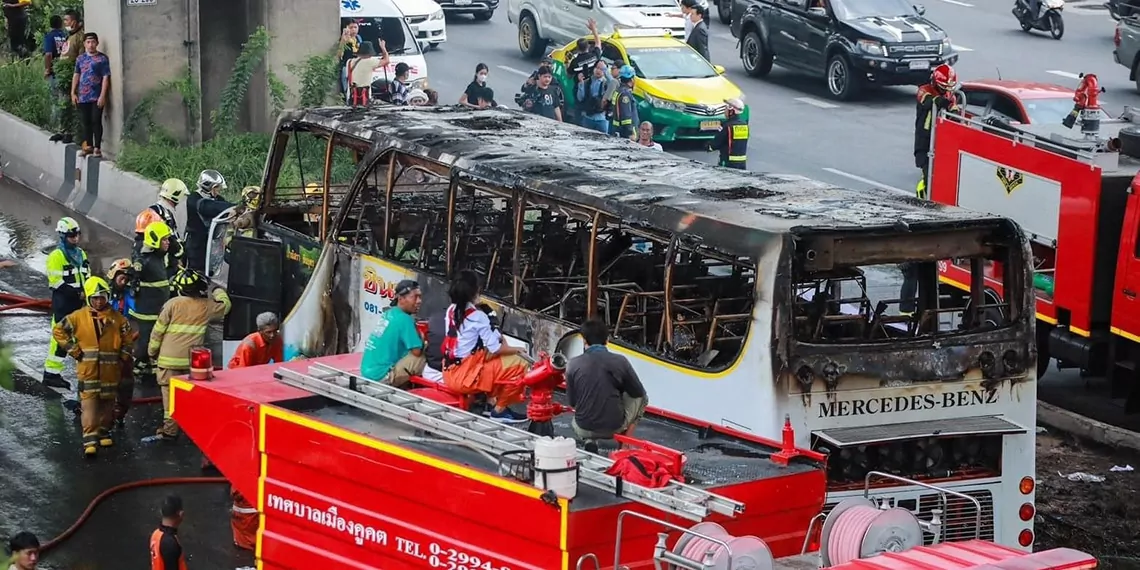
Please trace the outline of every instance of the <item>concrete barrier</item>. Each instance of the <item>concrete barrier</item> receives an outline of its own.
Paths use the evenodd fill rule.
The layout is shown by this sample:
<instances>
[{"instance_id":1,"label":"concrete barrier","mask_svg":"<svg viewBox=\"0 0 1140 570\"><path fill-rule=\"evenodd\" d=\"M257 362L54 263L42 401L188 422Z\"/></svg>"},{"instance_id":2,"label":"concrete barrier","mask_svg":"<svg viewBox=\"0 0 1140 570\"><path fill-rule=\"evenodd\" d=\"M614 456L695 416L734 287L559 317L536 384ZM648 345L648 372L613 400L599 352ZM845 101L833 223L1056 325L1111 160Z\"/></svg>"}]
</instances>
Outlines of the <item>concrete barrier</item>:
<instances>
[{"instance_id":1,"label":"concrete barrier","mask_svg":"<svg viewBox=\"0 0 1140 570\"><path fill-rule=\"evenodd\" d=\"M120 234L134 239L134 219L142 209L155 202L160 183L146 179L136 174L120 170L110 161L91 156L79 158L79 146L49 141L50 134L8 113L0 111L0 175L13 179L32 190ZM178 207L177 217L180 229L185 227L185 207ZM190 186L195 181L187 181Z\"/></svg>"}]
</instances>

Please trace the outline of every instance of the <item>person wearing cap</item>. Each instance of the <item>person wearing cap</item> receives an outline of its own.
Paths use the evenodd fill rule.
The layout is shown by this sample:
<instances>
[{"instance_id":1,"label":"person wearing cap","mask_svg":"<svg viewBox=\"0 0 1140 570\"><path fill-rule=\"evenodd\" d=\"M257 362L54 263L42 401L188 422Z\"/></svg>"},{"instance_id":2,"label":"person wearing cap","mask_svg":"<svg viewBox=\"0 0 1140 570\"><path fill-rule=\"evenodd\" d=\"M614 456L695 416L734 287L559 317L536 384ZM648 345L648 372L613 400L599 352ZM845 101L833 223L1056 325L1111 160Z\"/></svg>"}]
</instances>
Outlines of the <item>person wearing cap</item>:
<instances>
[{"instance_id":1,"label":"person wearing cap","mask_svg":"<svg viewBox=\"0 0 1140 570\"><path fill-rule=\"evenodd\" d=\"M719 151L720 155L718 166L746 170L747 146L749 135L749 128L747 124L739 115L744 109L744 103L738 98L726 99L726 119L709 147L709 151Z\"/></svg>"},{"instance_id":2,"label":"person wearing cap","mask_svg":"<svg viewBox=\"0 0 1140 570\"><path fill-rule=\"evenodd\" d=\"M610 134L616 136L636 141L637 137L636 126L640 124L636 100L632 90L635 74L634 69L628 65L623 65L619 71L619 77L620 85L613 95L611 101L612 114Z\"/></svg>"},{"instance_id":3,"label":"person wearing cap","mask_svg":"<svg viewBox=\"0 0 1140 570\"><path fill-rule=\"evenodd\" d=\"M389 54L386 49L385 42L381 39L380 44L382 55L378 56L371 42L363 42L359 47L355 58L350 59L347 65L347 72L350 87L347 101L354 106L368 105L371 101L371 92L374 72L384 69L390 62Z\"/></svg>"},{"instance_id":4,"label":"person wearing cap","mask_svg":"<svg viewBox=\"0 0 1140 570\"><path fill-rule=\"evenodd\" d=\"M99 37L95 32L85 32L83 40L85 51L76 58L74 71L71 84L71 99L78 109L82 134L80 156L84 156L89 153L95 156L101 156L101 145L103 134L103 113L109 93L111 71L108 56L98 51Z\"/></svg>"},{"instance_id":5,"label":"person wearing cap","mask_svg":"<svg viewBox=\"0 0 1140 570\"><path fill-rule=\"evenodd\" d=\"M401 62L395 65L395 77L389 85L389 93L391 103L397 105L407 105L410 93L410 89L408 85L408 81L410 73L410 67L407 63Z\"/></svg>"},{"instance_id":6,"label":"person wearing cap","mask_svg":"<svg viewBox=\"0 0 1140 570\"><path fill-rule=\"evenodd\" d=\"M425 366L424 345L425 341L416 327L415 317L422 303L422 294L418 283L411 280L402 280L396 285L391 306L383 311L367 341L361 363L361 374L364 378L398 387L408 384L411 376L421 374Z\"/></svg>"},{"instance_id":7,"label":"person wearing cap","mask_svg":"<svg viewBox=\"0 0 1140 570\"><path fill-rule=\"evenodd\" d=\"M579 38L576 43L575 53L570 62L570 75L576 85L590 78L597 62L601 59L602 51L602 44L596 23L592 18L587 20L587 27L592 35L592 42L586 38Z\"/></svg>"}]
</instances>

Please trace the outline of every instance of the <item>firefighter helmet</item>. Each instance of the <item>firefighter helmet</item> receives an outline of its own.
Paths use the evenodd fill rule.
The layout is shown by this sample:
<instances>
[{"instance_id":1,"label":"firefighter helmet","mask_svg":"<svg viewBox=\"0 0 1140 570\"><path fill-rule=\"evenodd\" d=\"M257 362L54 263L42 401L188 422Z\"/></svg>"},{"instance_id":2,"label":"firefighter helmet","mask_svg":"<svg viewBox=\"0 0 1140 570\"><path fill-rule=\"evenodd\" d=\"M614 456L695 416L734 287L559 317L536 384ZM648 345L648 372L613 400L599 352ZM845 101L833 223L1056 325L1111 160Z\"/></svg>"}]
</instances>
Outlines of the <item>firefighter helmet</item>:
<instances>
[{"instance_id":1,"label":"firefighter helmet","mask_svg":"<svg viewBox=\"0 0 1140 570\"><path fill-rule=\"evenodd\" d=\"M144 231L144 245L153 250L160 249L162 240L172 236L172 232L169 226L165 222L157 221L148 225Z\"/></svg>"},{"instance_id":2,"label":"firefighter helmet","mask_svg":"<svg viewBox=\"0 0 1140 570\"><path fill-rule=\"evenodd\" d=\"M72 217L63 217L57 222L56 231L63 236L68 237L80 234L81 230L79 225Z\"/></svg>"},{"instance_id":3,"label":"firefighter helmet","mask_svg":"<svg viewBox=\"0 0 1140 570\"><path fill-rule=\"evenodd\" d=\"M109 298L111 289L106 281L99 277L91 277L84 281L84 287L85 297L89 300L93 297L100 297Z\"/></svg>"},{"instance_id":4,"label":"firefighter helmet","mask_svg":"<svg viewBox=\"0 0 1140 570\"><path fill-rule=\"evenodd\" d=\"M931 73L931 83L940 90L944 92L949 92L955 90L958 85L957 75L954 69L948 64L943 63L934 68Z\"/></svg>"},{"instance_id":5,"label":"firefighter helmet","mask_svg":"<svg viewBox=\"0 0 1140 570\"><path fill-rule=\"evenodd\" d=\"M188 189L183 181L175 178L171 178L164 181L159 192L159 197L169 201L176 205L182 201L188 193Z\"/></svg>"},{"instance_id":6,"label":"firefighter helmet","mask_svg":"<svg viewBox=\"0 0 1140 570\"><path fill-rule=\"evenodd\" d=\"M106 274L106 278L108 282L114 282L116 278L119 274L125 273L129 276L133 271L133 267L131 261L125 257L114 261L110 266Z\"/></svg>"},{"instance_id":7,"label":"firefighter helmet","mask_svg":"<svg viewBox=\"0 0 1140 570\"><path fill-rule=\"evenodd\" d=\"M323 188L317 183L313 182L306 185L305 190L305 195L308 197L312 197L319 196L323 194Z\"/></svg>"},{"instance_id":8,"label":"firefighter helmet","mask_svg":"<svg viewBox=\"0 0 1140 570\"><path fill-rule=\"evenodd\" d=\"M246 186L241 193L241 198L244 204L250 209L256 210L259 207L262 196L262 191L260 187L256 186Z\"/></svg>"},{"instance_id":9,"label":"firefighter helmet","mask_svg":"<svg viewBox=\"0 0 1140 570\"><path fill-rule=\"evenodd\" d=\"M217 170L203 170L200 174L197 183L197 187L200 192L212 192L214 189L223 190L227 188L226 182L223 176Z\"/></svg>"},{"instance_id":10,"label":"firefighter helmet","mask_svg":"<svg viewBox=\"0 0 1140 570\"><path fill-rule=\"evenodd\" d=\"M207 280L202 274L195 270L188 268L181 268L173 279L173 284L175 292L181 296L191 296L200 297L205 295L207 284Z\"/></svg>"}]
</instances>

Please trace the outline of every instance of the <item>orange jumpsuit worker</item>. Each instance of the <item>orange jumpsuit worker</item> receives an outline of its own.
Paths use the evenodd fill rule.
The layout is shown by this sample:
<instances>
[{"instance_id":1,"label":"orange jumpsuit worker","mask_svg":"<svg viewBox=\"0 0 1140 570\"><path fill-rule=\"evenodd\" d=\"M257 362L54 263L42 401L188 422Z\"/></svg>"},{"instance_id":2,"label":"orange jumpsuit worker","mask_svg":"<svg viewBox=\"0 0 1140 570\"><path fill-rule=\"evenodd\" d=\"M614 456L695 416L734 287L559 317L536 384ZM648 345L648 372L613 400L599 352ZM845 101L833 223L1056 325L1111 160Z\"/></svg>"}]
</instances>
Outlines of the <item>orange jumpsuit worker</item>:
<instances>
[{"instance_id":1,"label":"orange jumpsuit worker","mask_svg":"<svg viewBox=\"0 0 1140 570\"><path fill-rule=\"evenodd\" d=\"M283 342L279 335L279 319L273 312L266 312L257 316L256 321L258 329L243 340L229 362L229 369L263 365L283 362ZM231 498L233 502L231 514L231 522L234 544L240 548L251 550L255 548L257 531L259 524L259 514L257 508L246 500L237 490L231 487Z\"/></svg>"},{"instance_id":2,"label":"orange jumpsuit worker","mask_svg":"<svg viewBox=\"0 0 1140 570\"><path fill-rule=\"evenodd\" d=\"M109 285L101 277L91 277L84 284L88 306L71 313L53 327L53 337L60 347L77 361L83 444L84 454L89 458L96 455L98 447L111 447L113 443L110 433L114 421L113 410L120 380L125 371L124 365L130 367L132 330L125 316L111 308L109 301L111 293Z\"/></svg>"},{"instance_id":3,"label":"orange jumpsuit worker","mask_svg":"<svg viewBox=\"0 0 1140 570\"><path fill-rule=\"evenodd\" d=\"M183 502L180 496L172 495L165 498L161 507L162 520L160 526L152 533L149 543L149 548L151 563L151 570L187 570L184 552L177 534L180 525L184 517Z\"/></svg>"}]
</instances>

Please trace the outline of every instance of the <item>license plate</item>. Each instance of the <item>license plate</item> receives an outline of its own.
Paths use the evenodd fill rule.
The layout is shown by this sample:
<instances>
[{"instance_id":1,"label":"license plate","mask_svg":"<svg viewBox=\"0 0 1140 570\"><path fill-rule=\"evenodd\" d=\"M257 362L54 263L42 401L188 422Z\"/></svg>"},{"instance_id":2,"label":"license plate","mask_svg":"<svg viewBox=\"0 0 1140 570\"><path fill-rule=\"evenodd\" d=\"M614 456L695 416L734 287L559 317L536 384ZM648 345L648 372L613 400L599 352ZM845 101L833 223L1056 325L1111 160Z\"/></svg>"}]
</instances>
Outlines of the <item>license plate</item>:
<instances>
[{"instance_id":1,"label":"license plate","mask_svg":"<svg viewBox=\"0 0 1140 570\"><path fill-rule=\"evenodd\" d=\"M719 130L721 126L720 121L701 121L700 126L700 130L704 131L707 130Z\"/></svg>"},{"instance_id":2,"label":"license plate","mask_svg":"<svg viewBox=\"0 0 1140 570\"><path fill-rule=\"evenodd\" d=\"M909 61L909 70L928 70L931 66L931 62L928 60L919 60L915 61Z\"/></svg>"},{"instance_id":3,"label":"license plate","mask_svg":"<svg viewBox=\"0 0 1140 570\"><path fill-rule=\"evenodd\" d=\"M455 0L455 5L458 6L467 6L472 4L472 0Z\"/></svg>"}]
</instances>

